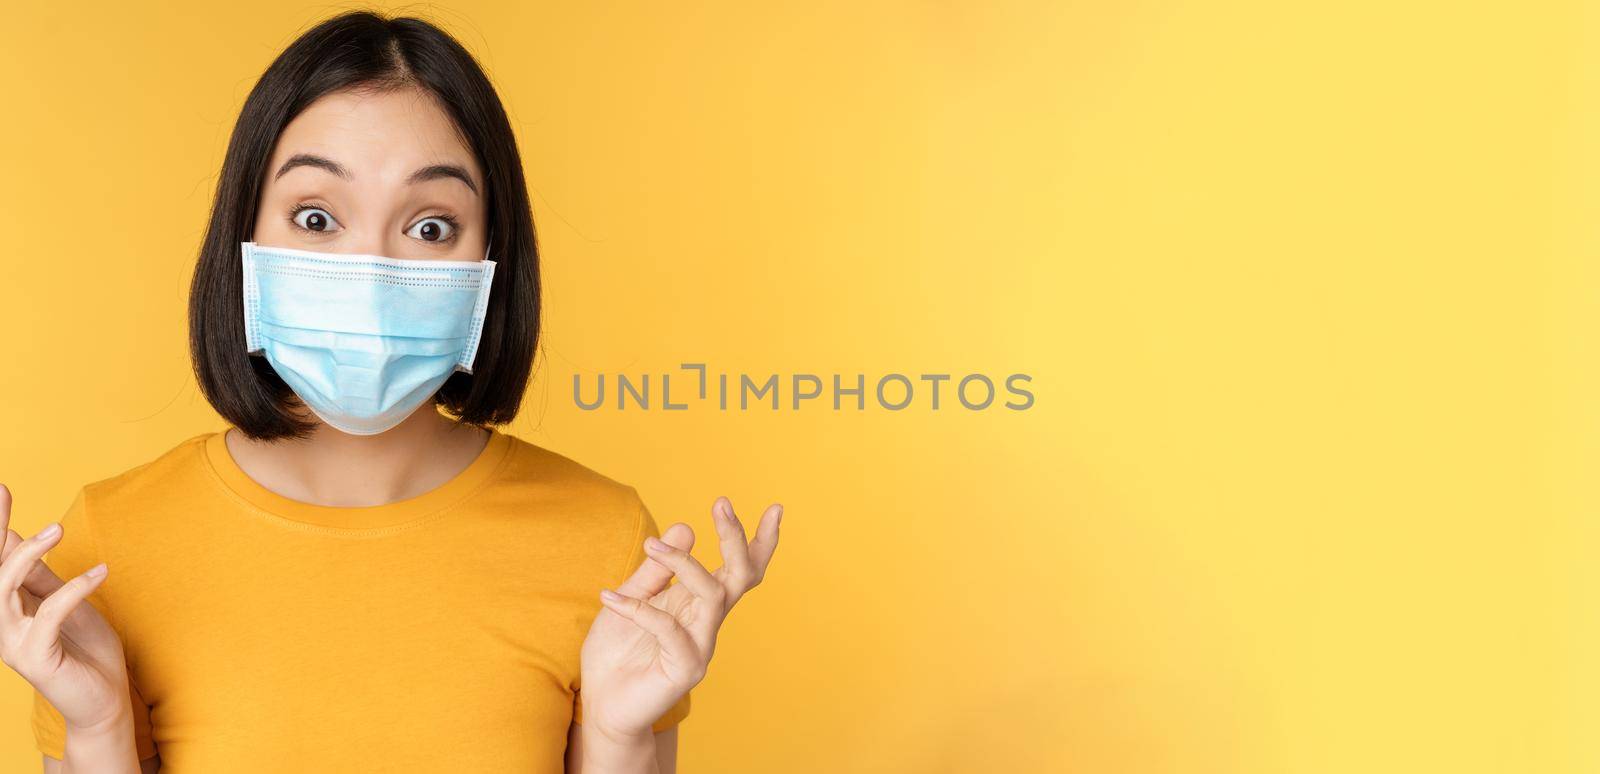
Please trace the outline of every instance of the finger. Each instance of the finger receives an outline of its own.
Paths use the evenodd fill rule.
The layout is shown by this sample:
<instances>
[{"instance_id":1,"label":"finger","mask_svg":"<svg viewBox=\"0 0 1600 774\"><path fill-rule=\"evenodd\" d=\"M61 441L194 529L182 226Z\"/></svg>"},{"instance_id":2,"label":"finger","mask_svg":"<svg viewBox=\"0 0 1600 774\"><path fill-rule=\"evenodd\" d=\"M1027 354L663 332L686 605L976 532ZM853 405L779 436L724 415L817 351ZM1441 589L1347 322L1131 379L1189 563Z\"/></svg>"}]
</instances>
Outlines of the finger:
<instances>
[{"instance_id":1,"label":"finger","mask_svg":"<svg viewBox=\"0 0 1600 774\"><path fill-rule=\"evenodd\" d=\"M704 660L701 646L673 615L651 605L640 599L623 595L607 590L601 590L601 602L608 608L637 625L655 637L662 653L663 663L674 673L690 683L697 683L704 673Z\"/></svg>"},{"instance_id":2,"label":"finger","mask_svg":"<svg viewBox=\"0 0 1600 774\"><path fill-rule=\"evenodd\" d=\"M721 611L726 609L727 589L696 559L688 552L674 547L654 538L647 538L644 542L646 552L649 557L671 569L680 582L686 586L691 593Z\"/></svg>"},{"instance_id":3,"label":"finger","mask_svg":"<svg viewBox=\"0 0 1600 774\"><path fill-rule=\"evenodd\" d=\"M45 562L37 562L30 573L24 578L23 588L37 597L46 597L62 586L64 582ZM25 539L13 530L7 530L3 548L0 548L0 561L9 556Z\"/></svg>"},{"instance_id":4,"label":"finger","mask_svg":"<svg viewBox=\"0 0 1600 774\"><path fill-rule=\"evenodd\" d=\"M0 549L0 562L9 556L14 549L23 542L24 538L14 530L6 529L6 537L3 549Z\"/></svg>"},{"instance_id":5,"label":"finger","mask_svg":"<svg viewBox=\"0 0 1600 774\"><path fill-rule=\"evenodd\" d=\"M729 500L725 497L719 497L713 505L713 519L720 538L720 548L724 563L719 574L729 594L731 601L735 601L756 582L754 565L750 555L750 548L744 528L735 513Z\"/></svg>"},{"instance_id":6,"label":"finger","mask_svg":"<svg viewBox=\"0 0 1600 774\"><path fill-rule=\"evenodd\" d=\"M783 505L774 503L766 509L758 525L755 538L750 545L750 552L755 569L753 587L763 579L777 546L779 537L779 527L783 514Z\"/></svg>"},{"instance_id":7,"label":"finger","mask_svg":"<svg viewBox=\"0 0 1600 774\"><path fill-rule=\"evenodd\" d=\"M646 559L636 568L632 575L617 587L617 591L629 596L648 599L666 589L673 575L672 570L663 565ZM680 522L669 526L661 536L662 540L672 546L687 551L692 547L696 539L692 528Z\"/></svg>"},{"instance_id":8,"label":"finger","mask_svg":"<svg viewBox=\"0 0 1600 774\"><path fill-rule=\"evenodd\" d=\"M102 583L108 572L104 562L65 583L41 603L33 618L33 622L28 631L24 645L31 653L39 653L59 638L60 629L66 618Z\"/></svg>"},{"instance_id":9,"label":"finger","mask_svg":"<svg viewBox=\"0 0 1600 774\"><path fill-rule=\"evenodd\" d=\"M12 504L12 496L8 487L0 483L0 529L8 529L11 514Z\"/></svg>"},{"instance_id":10,"label":"finger","mask_svg":"<svg viewBox=\"0 0 1600 774\"><path fill-rule=\"evenodd\" d=\"M22 580L32 571L33 567L47 551L59 541L63 531L59 523L51 523L23 543L0 564L0 595L5 595L5 602L0 608L12 617L4 623L13 624L23 614L18 593Z\"/></svg>"}]
</instances>

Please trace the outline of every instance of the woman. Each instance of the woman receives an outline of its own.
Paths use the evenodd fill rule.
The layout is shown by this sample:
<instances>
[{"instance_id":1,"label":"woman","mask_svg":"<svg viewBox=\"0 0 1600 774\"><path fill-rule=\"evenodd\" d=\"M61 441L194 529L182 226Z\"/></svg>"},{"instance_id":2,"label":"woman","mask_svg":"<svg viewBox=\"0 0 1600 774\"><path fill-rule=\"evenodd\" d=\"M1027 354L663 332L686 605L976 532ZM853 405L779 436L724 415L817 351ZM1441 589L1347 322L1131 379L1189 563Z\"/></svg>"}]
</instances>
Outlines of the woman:
<instances>
[{"instance_id":1,"label":"woman","mask_svg":"<svg viewBox=\"0 0 1600 774\"><path fill-rule=\"evenodd\" d=\"M688 553L695 536L685 523L661 533L634 489L494 428L513 419L530 376L538 330L539 287L533 223L514 136L491 84L460 44L424 21L352 12L310 29L273 63L248 97L232 136L191 292L190 333L198 384L230 428L192 438L144 465L83 488L61 521L24 540L10 529L0 558L0 657L35 687L33 726L47 771L364 771L669 772L675 770L676 725L689 711L689 689L703 677L720 624L733 604L762 578L776 546L781 507L771 506L750 540L724 497L712 507L724 566L710 573ZM10 493L0 489L0 516L9 525Z\"/></svg>"}]
</instances>

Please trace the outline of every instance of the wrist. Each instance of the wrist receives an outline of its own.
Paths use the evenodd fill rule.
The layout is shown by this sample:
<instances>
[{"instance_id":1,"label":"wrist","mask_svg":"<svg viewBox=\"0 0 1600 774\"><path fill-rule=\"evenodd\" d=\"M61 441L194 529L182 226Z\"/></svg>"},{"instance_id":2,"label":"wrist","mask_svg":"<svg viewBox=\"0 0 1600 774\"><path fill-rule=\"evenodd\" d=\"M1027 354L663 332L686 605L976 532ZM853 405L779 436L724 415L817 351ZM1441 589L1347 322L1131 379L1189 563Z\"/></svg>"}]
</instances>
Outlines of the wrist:
<instances>
[{"instance_id":1,"label":"wrist","mask_svg":"<svg viewBox=\"0 0 1600 774\"><path fill-rule=\"evenodd\" d=\"M618 719L612 711L613 703L596 694L590 693L584 696L582 720L578 727L585 738L594 737L598 743L625 746L635 745L644 740L653 741L653 730L649 724L639 725L638 719ZM597 684L600 680L586 680L584 684ZM624 715L637 714L624 712Z\"/></svg>"},{"instance_id":2,"label":"wrist","mask_svg":"<svg viewBox=\"0 0 1600 774\"><path fill-rule=\"evenodd\" d=\"M586 740L592 737L600 743L626 747L636 746L646 742L653 743L654 739L654 734L651 728L627 729L600 722L592 722L580 724Z\"/></svg>"},{"instance_id":3,"label":"wrist","mask_svg":"<svg viewBox=\"0 0 1600 774\"><path fill-rule=\"evenodd\" d=\"M124 706L118 708L113 713L101 719L85 723L75 723L69 720L65 721L65 730L70 734L77 734L80 738L103 737L117 735L125 731L131 733L132 727L132 715L130 707Z\"/></svg>"},{"instance_id":4,"label":"wrist","mask_svg":"<svg viewBox=\"0 0 1600 774\"><path fill-rule=\"evenodd\" d=\"M138 758L131 710L123 709L112 716L90 724L67 725L62 771L71 772L91 772L111 774L138 774L141 768Z\"/></svg>"},{"instance_id":5,"label":"wrist","mask_svg":"<svg viewBox=\"0 0 1600 774\"><path fill-rule=\"evenodd\" d=\"M638 729L621 729L607 726L602 723L589 722L580 725L582 736L581 746L585 771L600 774L655 774L658 770L656 763L656 750L654 734L650 728Z\"/></svg>"}]
</instances>

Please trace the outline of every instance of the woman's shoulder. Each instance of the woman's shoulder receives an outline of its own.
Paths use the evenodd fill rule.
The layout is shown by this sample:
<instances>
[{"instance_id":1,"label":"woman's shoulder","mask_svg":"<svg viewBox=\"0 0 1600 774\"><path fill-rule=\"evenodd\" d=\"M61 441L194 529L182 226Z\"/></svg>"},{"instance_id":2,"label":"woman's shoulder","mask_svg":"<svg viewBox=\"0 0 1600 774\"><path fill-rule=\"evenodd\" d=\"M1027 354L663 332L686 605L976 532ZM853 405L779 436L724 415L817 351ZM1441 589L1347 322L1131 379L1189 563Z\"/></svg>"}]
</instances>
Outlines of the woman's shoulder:
<instances>
[{"instance_id":1,"label":"woman's shoulder","mask_svg":"<svg viewBox=\"0 0 1600 774\"><path fill-rule=\"evenodd\" d=\"M506 454L484 474L494 482L488 487L473 486L488 503L503 502L508 506L546 505L594 527L630 531L649 515L636 488L562 453L514 435L497 430L506 437ZM187 508L204 505L208 496L221 497L225 487L219 485L210 455L222 430L193 435L114 475L92 480L83 486L80 495L88 509L119 513L151 513L172 508Z\"/></svg>"},{"instance_id":2,"label":"woman's shoulder","mask_svg":"<svg viewBox=\"0 0 1600 774\"><path fill-rule=\"evenodd\" d=\"M643 560L642 538L661 534L656 522L635 487L564 454L513 436L513 452L501 483L484 500L485 510L513 515L504 521L538 533L528 544L553 546L557 552L548 563L533 563L529 566L591 567L595 573L569 572L564 582L586 589L593 585L614 586Z\"/></svg>"},{"instance_id":3,"label":"woman's shoulder","mask_svg":"<svg viewBox=\"0 0 1600 774\"><path fill-rule=\"evenodd\" d=\"M517 484L539 490L547 495L571 502L604 507L620 508L632 512L642 507L639 496L634 487L601 472L568 456L517 436L507 434L513 448L505 478L508 483Z\"/></svg>"},{"instance_id":4,"label":"woman's shoulder","mask_svg":"<svg viewBox=\"0 0 1600 774\"><path fill-rule=\"evenodd\" d=\"M176 488L187 487L204 474L206 442L221 431L214 431L194 435L117 474L93 480L83 485L83 496L99 499L124 499L171 492Z\"/></svg>"}]
</instances>

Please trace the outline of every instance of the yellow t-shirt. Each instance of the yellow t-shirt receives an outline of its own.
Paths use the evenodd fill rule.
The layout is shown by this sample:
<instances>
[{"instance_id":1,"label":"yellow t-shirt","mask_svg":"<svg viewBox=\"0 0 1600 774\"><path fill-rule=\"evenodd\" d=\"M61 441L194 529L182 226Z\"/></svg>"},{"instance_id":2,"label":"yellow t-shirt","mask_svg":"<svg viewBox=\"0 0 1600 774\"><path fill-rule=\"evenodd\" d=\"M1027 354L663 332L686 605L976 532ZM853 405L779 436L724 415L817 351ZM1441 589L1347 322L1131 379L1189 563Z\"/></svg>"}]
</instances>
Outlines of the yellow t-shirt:
<instances>
[{"instance_id":1,"label":"yellow t-shirt","mask_svg":"<svg viewBox=\"0 0 1600 774\"><path fill-rule=\"evenodd\" d=\"M142 466L84 487L63 518L64 538L45 560L64 579L106 560L110 575L90 599L123 637L132 686L139 757L160 753L163 772L368 771L561 772L569 724L581 720L579 653L605 587L614 588L644 560L642 540L659 529L635 491L564 457L496 430L478 458L447 484L409 500L373 507L328 507L300 502L276 494L250 479L230 457L220 432L196 436ZM38 748L55 758L64 752L61 715L35 691L32 721ZM662 731L683 719L691 708L687 694L653 726Z\"/></svg>"}]
</instances>

